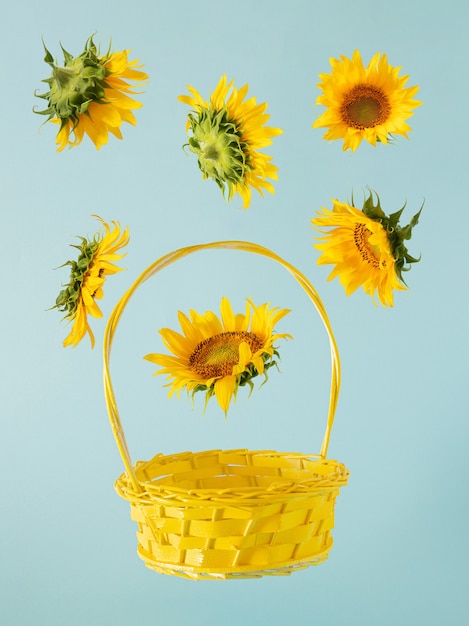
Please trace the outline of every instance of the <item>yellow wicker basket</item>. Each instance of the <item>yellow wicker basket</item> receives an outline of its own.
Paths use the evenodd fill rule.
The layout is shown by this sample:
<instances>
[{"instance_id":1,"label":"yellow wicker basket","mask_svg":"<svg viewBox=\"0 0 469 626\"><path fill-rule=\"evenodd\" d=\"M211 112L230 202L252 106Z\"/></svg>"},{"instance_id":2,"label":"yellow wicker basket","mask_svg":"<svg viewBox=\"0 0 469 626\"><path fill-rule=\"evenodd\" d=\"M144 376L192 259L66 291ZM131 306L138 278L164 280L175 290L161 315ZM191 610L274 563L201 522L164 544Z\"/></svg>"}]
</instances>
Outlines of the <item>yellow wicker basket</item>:
<instances>
[{"instance_id":1,"label":"yellow wicker basket","mask_svg":"<svg viewBox=\"0 0 469 626\"><path fill-rule=\"evenodd\" d=\"M347 484L348 472L344 465L326 457L340 387L340 365L337 347L324 306L311 283L291 265L269 250L252 243L237 241L223 241L183 248L165 255L147 268L117 303L107 323L103 345L105 397L112 430L126 470L115 483L116 492L130 503L131 517L137 524L138 553L148 567L162 573L193 579L251 578L266 575L283 575L325 561L333 543L331 532L334 522L334 505L340 487ZM332 368L329 408L325 433L319 455L270 451L250 451L245 449L186 452L169 455L158 454L149 461L132 464L118 412L111 380L109 363L113 338L120 318L128 302L139 285L174 262L197 251L210 249L231 249L262 255L279 263L296 279L314 304L325 327L330 341Z\"/></svg>"}]
</instances>

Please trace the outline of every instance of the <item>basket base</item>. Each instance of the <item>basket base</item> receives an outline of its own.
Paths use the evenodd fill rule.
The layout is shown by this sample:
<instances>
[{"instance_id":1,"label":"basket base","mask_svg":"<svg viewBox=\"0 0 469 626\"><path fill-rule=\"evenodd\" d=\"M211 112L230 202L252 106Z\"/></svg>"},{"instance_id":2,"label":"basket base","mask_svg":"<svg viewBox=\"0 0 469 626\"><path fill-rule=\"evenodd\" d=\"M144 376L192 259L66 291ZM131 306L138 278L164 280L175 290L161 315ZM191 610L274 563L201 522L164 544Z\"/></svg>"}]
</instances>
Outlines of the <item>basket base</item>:
<instances>
[{"instance_id":1,"label":"basket base","mask_svg":"<svg viewBox=\"0 0 469 626\"><path fill-rule=\"evenodd\" d=\"M229 450L213 450L198 453L186 452L169 456L157 455L150 461L136 463L135 473L139 481L139 490L135 489L125 473L116 481L116 491L131 504L131 518L137 523L138 554L147 567L160 573L193 579L255 578L268 575L285 575L326 561L333 543L331 531L334 525L334 507L339 488L347 483L348 471L342 464L313 455L267 451Z\"/></svg>"},{"instance_id":2,"label":"basket base","mask_svg":"<svg viewBox=\"0 0 469 626\"><path fill-rule=\"evenodd\" d=\"M333 542L331 537L330 546L323 552L318 554L312 559L308 561L303 561L293 562L283 566L279 565L271 569L254 569L251 567L239 567L235 568L231 571L201 570L201 569L155 562L151 554L146 553L140 545L137 551L138 555L144 562L146 567L161 574L180 577L191 580L208 580L251 579L260 578L266 576L288 576L297 571L303 570L309 567L321 564L328 558Z\"/></svg>"}]
</instances>

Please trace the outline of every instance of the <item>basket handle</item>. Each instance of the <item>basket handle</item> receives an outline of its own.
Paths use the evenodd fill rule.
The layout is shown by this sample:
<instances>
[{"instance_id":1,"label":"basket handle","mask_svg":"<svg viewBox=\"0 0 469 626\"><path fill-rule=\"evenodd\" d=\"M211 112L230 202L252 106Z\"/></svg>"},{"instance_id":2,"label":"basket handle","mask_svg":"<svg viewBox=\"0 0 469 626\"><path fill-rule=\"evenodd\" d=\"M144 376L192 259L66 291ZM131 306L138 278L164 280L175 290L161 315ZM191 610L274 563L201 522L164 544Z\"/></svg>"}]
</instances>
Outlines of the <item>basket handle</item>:
<instances>
[{"instance_id":1,"label":"basket handle","mask_svg":"<svg viewBox=\"0 0 469 626\"><path fill-rule=\"evenodd\" d=\"M137 492L142 491L134 471L120 419L111 380L109 364L112 344L119 320L127 304L138 287L155 274L184 257L201 250L220 249L238 250L264 256L277 262L285 268L296 280L304 290L314 305L326 329L330 344L332 366L329 405L326 428L320 452L321 459L326 457L340 389L340 361L337 346L325 308L316 290L306 277L293 266L268 249L253 243L241 241L221 241L184 247L165 255L150 265L135 281L116 304L107 322L103 340L103 369L104 391L107 409L113 434L128 476Z\"/></svg>"}]
</instances>

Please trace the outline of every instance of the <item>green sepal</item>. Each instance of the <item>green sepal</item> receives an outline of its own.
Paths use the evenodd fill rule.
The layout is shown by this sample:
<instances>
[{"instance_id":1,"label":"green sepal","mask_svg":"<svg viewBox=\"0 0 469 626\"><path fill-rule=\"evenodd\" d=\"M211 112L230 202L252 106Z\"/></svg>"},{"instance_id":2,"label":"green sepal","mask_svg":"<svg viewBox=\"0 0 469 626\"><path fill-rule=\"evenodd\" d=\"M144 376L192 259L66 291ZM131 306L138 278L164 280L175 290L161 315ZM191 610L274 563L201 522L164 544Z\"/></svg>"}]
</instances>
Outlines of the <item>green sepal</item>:
<instances>
[{"instance_id":1,"label":"green sepal","mask_svg":"<svg viewBox=\"0 0 469 626\"><path fill-rule=\"evenodd\" d=\"M418 223L424 204L423 202L420 210L411 218L410 223L403 227L399 225L399 221L406 206L406 202L402 208L388 216L381 208L378 194L370 189L369 196L365 198L362 209L363 213L369 218L381 224L386 231L392 254L395 260L395 271L400 281L404 284L406 284L402 276L402 272L411 270L411 263L419 262L421 258L416 258L410 255L404 242L410 240L412 235L412 230ZM376 196L376 205L373 197ZM352 195L352 207L353 205L353 197Z\"/></svg>"},{"instance_id":2,"label":"green sepal","mask_svg":"<svg viewBox=\"0 0 469 626\"><path fill-rule=\"evenodd\" d=\"M198 156L198 165L204 178L210 178L215 181L224 195L227 189L228 201L235 194L237 185L244 184L246 174L250 169L250 154L247 143L241 140L242 130L237 122L229 118L228 110L226 106L217 112L211 108L201 107L199 111L189 113L188 118L192 134L186 145Z\"/></svg>"},{"instance_id":3,"label":"green sepal","mask_svg":"<svg viewBox=\"0 0 469 626\"><path fill-rule=\"evenodd\" d=\"M42 81L48 84L49 91L42 94L35 93L36 97L47 100L49 106L41 111L32 110L36 113L48 116L48 120L55 118L60 119L62 128L70 120L77 124L79 115L87 112L90 103L94 102L101 103L105 102L105 90L108 86L106 79L110 72L103 66L109 57L109 53L102 58L91 36L87 40L83 51L78 57L74 57L60 44L64 59L62 67L56 63L52 55L43 41L45 53L44 61L52 68L52 75Z\"/></svg>"},{"instance_id":4,"label":"green sepal","mask_svg":"<svg viewBox=\"0 0 469 626\"><path fill-rule=\"evenodd\" d=\"M65 49L60 42L60 46L64 57L65 66L70 65L74 58L72 54L65 50ZM92 38L90 38L90 47L93 47L95 52L96 52L96 48L93 43Z\"/></svg>"},{"instance_id":5,"label":"green sepal","mask_svg":"<svg viewBox=\"0 0 469 626\"><path fill-rule=\"evenodd\" d=\"M70 260L61 265L60 267L70 266L71 269L69 281L59 293L56 299L56 303L51 309L57 308L60 312L66 312L64 319L73 319L78 305L78 301L80 296L84 278L92 265L101 240L101 235L97 234L92 241L80 236L81 245L76 245L72 244L71 246L77 249L80 253L77 260Z\"/></svg>"},{"instance_id":6,"label":"green sepal","mask_svg":"<svg viewBox=\"0 0 469 626\"><path fill-rule=\"evenodd\" d=\"M42 40L42 42L45 53L44 61L52 67L54 67L54 59L52 55L46 46L44 40ZM45 81L42 82L46 82L47 78Z\"/></svg>"}]
</instances>

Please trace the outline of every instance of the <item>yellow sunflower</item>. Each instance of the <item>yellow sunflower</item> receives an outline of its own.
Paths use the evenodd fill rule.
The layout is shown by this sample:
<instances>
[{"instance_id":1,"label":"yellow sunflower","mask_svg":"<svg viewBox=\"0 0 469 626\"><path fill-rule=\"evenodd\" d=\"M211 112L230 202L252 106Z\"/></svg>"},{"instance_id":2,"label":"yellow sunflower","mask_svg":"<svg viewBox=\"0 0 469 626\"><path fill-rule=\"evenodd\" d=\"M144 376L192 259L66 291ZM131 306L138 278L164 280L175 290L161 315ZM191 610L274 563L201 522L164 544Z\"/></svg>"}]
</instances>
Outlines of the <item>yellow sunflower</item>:
<instances>
[{"instance_id":1,"label":"yellow sunflower","mask_svg":"<svg viewBox=\"0 0 469 626\"><path fill-rule=\"evenodd\" d=\"M127 94L135 94L127 80L143 83L148 78L147 74L139 70L138 60L128 61L128 50L112 53L108 52L102 57L91 36L87 41L83 52L76 58L62 48L64 59L63 67L56 65L50 52L46 49L45 61L53 68L51 77L42 81L48 84L50 89L47 93L35 95L48 101L48 106L45 110L36 112L48 116L48 121L61 125L56 140L59 152L67 146L71 147L80 144L85 133L90 137L97 149L108 142L108 132L122 140L120 127L124 121L134 125L136 121L132 109L141 108L141 104Z\"/></svg>"},{"instance_id":2,"label":"yellow sunflower","mask_svg":"<svg viewBox=\"0 0 469 626\"><path fill-rule=\"evenodd\" d=\"M339 60L331 58L332 73L319 75L322 82L317 85L324 93L317 98L317 103L328 108L314 123L312 128L329 128L323 138L332 140L343 139L343 150L350 149L354 152L364 138L373 145L378 141L386 144L392 135L402 135L406 137L411 128L405 121L413 115L412 110L423 103L413 98L420 87L404 87L409 77L408 75L399 77L400 67L394 67L388 64L386 55L379 52L374 55L365 69L360 53L356 49L351 60L344 56Z\"/></svg>"},{"instance_id":3,"label":"yellow sunflower","mask_svg":"<svg viewBox=\"0 0 469 626\"><path fill-rule=\"evenodd\" d=\"M252 390L253 386L252 379L259 375L267 376L266 371L275 364L274 356L279 356L274 343L277 339L291 336L287 334L274 334L274 325L290 311L285 309L272 308L266 303L257 307L248 299L245 314L234 314L229 300L223 297L220 308L221 320L211 310L202 315L190 309L190 318L180 311L178 315L183 335L165 327L159 331L165 346L174 356L163 354L148 354L143 358L163 367L154 374L167 374L170 398L175 391L179 397L182 388L193 395L198 391L204 391L206 395L206 403L214 395L226 416L232 397L236 395L239 387L248 384Z\"/></svg>"},{"instance_id":4,"label":"yellow sunflower","mask_svg":"<svg viewBox=\"0 0 469 626\"><path fill-rule=\"evenodd\" d=\"M186 128L189 134L188 148L198 156L198 164L204 179L209 178L214 180L229 200L238 192L242 196L244 209L249 208L253 187L263 196L263 189L274 194L274 186L266 179L277 180L278 168L271 163L272 158L258 151L272 143L271 138L282 133L282 129L264 126L270 117L266 112L267 103L258 104L253 96L244 102L248 89L247 83L239 90L234 87L234 81L228 82L224 74L207 103L193 87L187 86L192 95L182 95L177 98L194 109L188 116Z\"/></svg>"},{"instance_id":5,"label":"yellow sunflower","mask_svg":"<svg viewBox=\"0 0 469 626\"><path fill-rule=\"evenodd\" d=\"M314 246L323 252L317 262L320 265L331 264L336 265L327 279L331 280L338 276L348 296L361 286L367 294L374 298L376 291L383 306L393 306L393 290L405 290L406 286L401 273L410 269L410 264L420 261L410 256L403 242L411 238L412 228L417 224L422 209L413 217L408 225L404 227L399 226L399 219L404 208L388 216L382 211L378 195L376 206L373 201L373 196L371 192L365 200L362 211L351 205L334 200L332 212L323 208L312 221L318 231L325 235L318 239L324 242ZM333 229L324 231L324 227Z\"/></svg>"},{"instance_id":6,"label":"yellow sunflower","mask_svg":"<svg viewBox=\"0 0 469 626\"><path fill-rule=\"evenodd\" d=\"M98 216L94 216L104 225L106 234L96 233L91 241L81 237L82 245L74 245L79 251L78 261L69 261L64 264L72 267L69 282L59 294L54 307L65 313L64 319L73 321L72 329L63 343L64 347L71 345L75 348L86 334L89 334L92 347L94 347L94 335L88 322L87 315L97 318L102 317L102 313L96 302L104 296L103 285L108 274L113 274L122 270L112 263L121 259L126 254L117 254L117 251L126 246L129 240L129 232L127 227L121 234L119 222L112 222L114 230Z\"/></svg>"}]
</instances>

